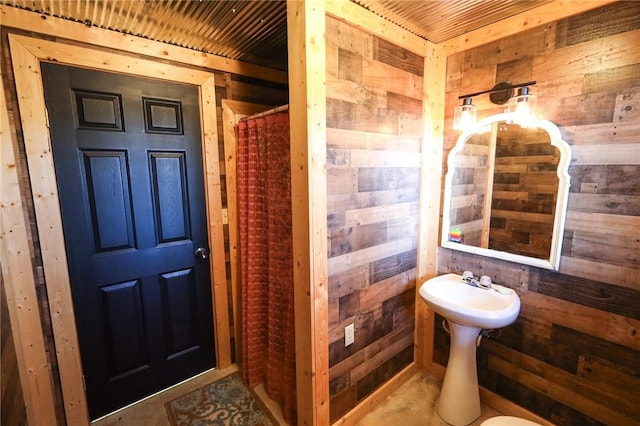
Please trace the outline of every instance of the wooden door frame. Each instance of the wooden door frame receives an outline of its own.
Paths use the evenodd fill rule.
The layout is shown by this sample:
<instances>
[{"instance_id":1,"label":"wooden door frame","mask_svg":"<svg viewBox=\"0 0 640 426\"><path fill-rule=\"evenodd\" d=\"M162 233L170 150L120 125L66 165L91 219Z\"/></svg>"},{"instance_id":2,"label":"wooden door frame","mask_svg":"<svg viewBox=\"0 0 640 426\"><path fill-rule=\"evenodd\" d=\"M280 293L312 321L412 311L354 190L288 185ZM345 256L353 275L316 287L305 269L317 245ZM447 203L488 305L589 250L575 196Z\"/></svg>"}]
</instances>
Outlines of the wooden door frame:
<instances>
[{"instance_id":1,"label":"wooden door frame","mask_svg":"<svg viewBox=\"0 0 640 426\"><path fill-rule=\"evenodd\" d=\"M45 425L56 418L51 366L47 359L46 344L42 333L30 333L34 329L40 331L40 317L33 262L31 256L30 230L26 220L25 210L20 189L20 181L17 170L16 155L14 151L15 129L10 120L5 98L4 81L0 78L0 137L1 180L0 197L0 230L2 234L0 241L0 263L12 333L15 344L16 358L28 423L35 425Z\"/></svg>"},{"instance_id":2,"label":"wooden door frame","mask_svg":"<svg viewBox=\"0 0 640 426\"><path fill-rule=\"evenodd\" d=\"M40 65L41 61L53 62L67 65L195 85L199 88L203 158L209 244L212 252L219 254L211 257L212 294L214 310L214 333L217 367L225 368L231 364L229 320L224 251L223 222L221 204L221 192L214 77L213 73L126 55L118 52L33 38L9 33L10 47L26 152L43 263L43 267L59 368L66 419L69 424L85 424L89 422L88 407L83 385L83 377L62 226L60 208L51 148ZM19 331L34 336L44 335L41 323L31 323L26 330Z\"/></svg>"}]
</instances>

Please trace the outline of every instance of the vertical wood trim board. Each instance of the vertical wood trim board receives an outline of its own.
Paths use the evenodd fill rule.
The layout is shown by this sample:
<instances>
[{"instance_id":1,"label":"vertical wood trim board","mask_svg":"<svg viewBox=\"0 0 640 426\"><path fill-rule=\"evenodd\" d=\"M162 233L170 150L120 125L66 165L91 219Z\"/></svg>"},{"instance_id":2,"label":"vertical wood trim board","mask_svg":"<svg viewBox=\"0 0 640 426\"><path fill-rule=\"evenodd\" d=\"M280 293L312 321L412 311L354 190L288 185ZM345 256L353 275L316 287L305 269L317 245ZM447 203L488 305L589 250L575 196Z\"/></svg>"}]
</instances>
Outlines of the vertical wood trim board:
<instances>
[{"instance_id":1,"label":"vertical wood trim board","mask_svg":"<svg viewBox=\"0 0 640 426\"><path fill-rule=\"evenodd\" d=\"M9 38L17 92L24 136L24 140L32 187L36 219L40 239L48 301L51 308L51 318L60 370L60 377L67 421L71 423L86 424L89 420L88 410L83 387L82 371L70 285L55 175L46 116L43 91L38 54L25 45L26 37L21 37L10 34ZM33 329L24 331L31 335L43 334L40 324L33 324Z\"/></svg>"},{"instance_id":2,"label":"vertical wood trim board","mask_svg":"<svg viewBox=\"0 0 640 426\"><path fill-rule=\"evenodd\" d=\"M206 178L206 190L210 245L220 252L224 252L221 212L219 170L214 84L213 76L209 73L107 52L97 53L89 48L36 39L10 34L10 44L23 129L42 253L49 303L52 308L52 324L59 363L66 418L69 424L87 424L89 420L86 397L83 389L81 365L62 227L49 133L46 122L44 96L39 64L40 60L55 61L59 63L193 84L200 86L202 135ZM223 259L212 262L212 289L216 311L214 323L218 364L229 364L230 354L225 269ZM40 323L22 331L30 335L43 335Z\"/></svg>"},{"instance_id":3,"label":"vertical wood trim board","mask_svg":"<svg viewBox=\"0 0 640 426\"><path fill-rule=\"evenodd\" d=\"M491 135L489 141L488 157L486 167L487 171L486 176L486 182L484 187L486 188L483 212L491 212L491 207L494 189L494 174L489 171L495 170L496 156L496 149L498 133L497 124L493 124L491 130ZM485 248L489 248L490 214L484 214L482 221L481 242L480 247Z\"/></svg>"},{"instance_id":4,"label":"vertical wood trim board","mask_svg":"<svg viewBox=\"0 0 640 426\"><path fill-rule=\"evenodd\" d=\"M1 163L0 212L1 233L0 245L2 276L5 286L9 314L16 351L19 374L24 396L28 423L33 426L48 425L52 419L56 418L51 371L47 358L43 334L41 330L40 316L30 251L29 238L20 191L10 125L4 88L3 79L0 77L0 153Z\"/></svg>"},{"instance_id":5,"label":"vertical wood trim board","mask_svg":"<svg viewBox=\"0 0 640 426\"><path fill-rule=\"evenodd\" d=\"M422 163L420 191L420 206L418 238L416 292L416 318L415 339L416 349L415 359L420 369L428 369L433 360L433 333L434 315L419 296L419 287L427 279L437 275L440 213L440 202L442 182L442 163L445 101L446 55L441 45L430 44L425 55L423 113L425 125L422 147Z\"/></svg>"},{"instance_id":6,"label":"vertical wood trim board","mask_svg":"<svg viewBox=\"0 0 640 426\"><path fill-rule=\"evenodd\" d=\"M231 358L228 293L226 277L225 253L223 223L222 204L221 198L222 194L219 152L215 86L214 74L204 73L194 79L187 77L193 85L193 83L200 85L200 106L204 171L208 233L210 252L217 255L210 256L210 268L212 283L212 304L214 311L214 340L216 348L217 368L224 369L232 365Z\"/></svg>"},{"instance_id":7,"label":"vertical wood trim board","mask_svg":"<svg viewBox=\"0 0 640 426\"><path fill-rule=\"evenodd\" d=\"M293 234L295 320L298 410L298 425L329 425L328 317L327 234L326 127L326 87L325 2L305 1L288 1L287 10L289 65L292 200Z\"/></svg>"}]
</instances>

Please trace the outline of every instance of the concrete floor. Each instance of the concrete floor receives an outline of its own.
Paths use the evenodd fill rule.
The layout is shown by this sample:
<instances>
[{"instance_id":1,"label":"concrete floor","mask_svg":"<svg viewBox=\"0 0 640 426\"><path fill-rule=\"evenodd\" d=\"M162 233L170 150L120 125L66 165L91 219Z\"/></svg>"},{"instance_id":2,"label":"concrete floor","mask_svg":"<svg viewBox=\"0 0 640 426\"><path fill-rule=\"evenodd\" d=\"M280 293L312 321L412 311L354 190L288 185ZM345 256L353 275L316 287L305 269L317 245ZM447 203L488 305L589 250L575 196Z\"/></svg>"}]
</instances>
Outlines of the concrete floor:
<instances>
[{"instance_id":1,"label":"concrete floor","mask_svg":"<svg viewBox=\"0 0 640 426\"><path fill-rule=\"evenodd\" d=\"M432 426L447 425L447 423L438 416L436 408L440 391L440 381L434 377L423 373L418 373L408 381L359 422L356 426ZM502 415L497 411L482 404L482 416L470 425L480 425L485 420L492 417Z\"/></svg>"},{"instance_id":2,"label":"concrete floor","mask_svg":"<svg viewBox=\"0 0 640 426\"><path fill-rule=\"evenodd\" d=\"M437 415L436 406L440 390L440 381L435 377L419 372L360 421L356 426L433 426L448 425ZM238 370L235 366L225 370L213 370L186 382L164 391L92 423L92 426L170 426L164 404L192 390L196 389ZM254 390L269 408L281 425L285 425L279 406L274 402L269 400L261 386ZM488 418L500 415L497 411L482 405L482 416L471 425L476 426Z\"/></svg>"}]
</instances>

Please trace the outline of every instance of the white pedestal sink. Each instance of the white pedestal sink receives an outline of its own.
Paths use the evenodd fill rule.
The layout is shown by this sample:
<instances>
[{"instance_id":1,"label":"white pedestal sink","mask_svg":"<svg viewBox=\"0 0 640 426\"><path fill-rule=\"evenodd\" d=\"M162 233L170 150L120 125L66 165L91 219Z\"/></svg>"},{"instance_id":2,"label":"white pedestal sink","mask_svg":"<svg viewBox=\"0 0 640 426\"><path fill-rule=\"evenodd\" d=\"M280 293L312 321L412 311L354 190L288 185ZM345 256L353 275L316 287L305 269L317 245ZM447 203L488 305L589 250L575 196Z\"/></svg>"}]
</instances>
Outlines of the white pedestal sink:
<instances>
[{"instance_id":1,"label":"white pedestal sink","mask_svg":"<svg viewBox=\"0 0 640 426\"><path fill-rule=\"evenodd\" d=\"M446 274L428 280L422 284L419 290L420 295L430 308L447 319L450 333L450 354L438 405L438 415L450 425L459 426L470 424L481 415L476 362L476 342L481 329L492 329L504 327L514 322L520 312L520 299L515 291L498 286L488 289L478 288L463 282L460 274Z\"/></svg>"}]
</instances>

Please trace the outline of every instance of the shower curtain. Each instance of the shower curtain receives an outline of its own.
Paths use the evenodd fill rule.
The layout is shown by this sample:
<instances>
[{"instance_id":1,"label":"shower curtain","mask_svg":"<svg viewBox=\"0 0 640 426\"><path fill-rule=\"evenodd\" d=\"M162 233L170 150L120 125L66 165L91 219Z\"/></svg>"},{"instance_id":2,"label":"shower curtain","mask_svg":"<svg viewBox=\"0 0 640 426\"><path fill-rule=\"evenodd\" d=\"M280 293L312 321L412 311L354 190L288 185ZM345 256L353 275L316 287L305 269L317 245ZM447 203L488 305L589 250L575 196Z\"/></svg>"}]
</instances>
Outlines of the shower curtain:
<instances>
[{"instance_id":1,"label":"shower curtain","mask_svg":"<svg viewBox=\"0 0 640 426\"><path fill-rule=\"evenodd\" d=\"M262 383L270 398L280 403L285 421L295 425L296 412L295 339L290 178L289 117L288 111L257 115L242 119L236 127L238 148L237 159L238 198L240 247L240 293L242 318L241 359L241 369L244 378L252 388Z\"/></svg>"}]
</instances>

